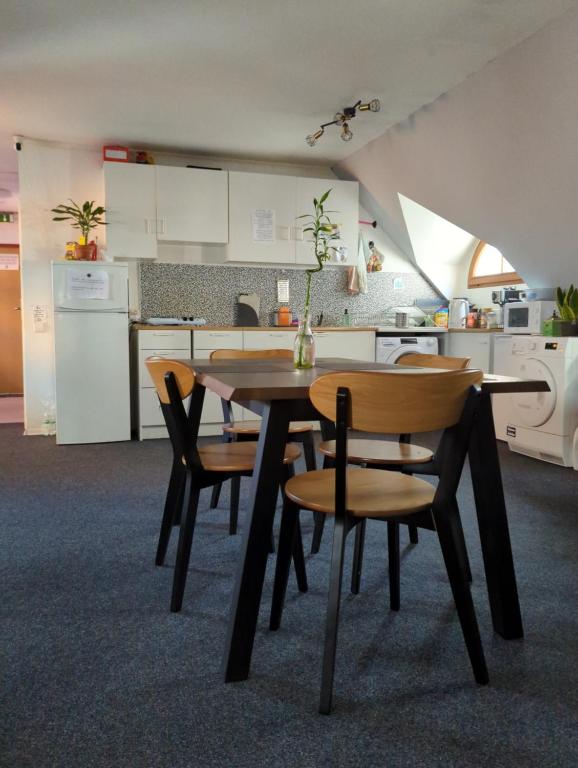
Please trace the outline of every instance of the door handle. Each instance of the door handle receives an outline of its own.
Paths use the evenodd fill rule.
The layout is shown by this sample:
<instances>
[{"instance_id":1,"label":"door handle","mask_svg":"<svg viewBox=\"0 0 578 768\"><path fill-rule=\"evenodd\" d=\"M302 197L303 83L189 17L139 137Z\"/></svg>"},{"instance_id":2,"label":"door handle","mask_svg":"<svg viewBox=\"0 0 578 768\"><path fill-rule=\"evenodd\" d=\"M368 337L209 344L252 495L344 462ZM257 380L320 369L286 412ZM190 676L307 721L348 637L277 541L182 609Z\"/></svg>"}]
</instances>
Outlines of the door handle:
<instances>
[{"instance_id":1,"label":"door handle","mask_svg":"<svg viewBox=\"0 0 578 768\"><path fill-rule=\"evenodd\" d=\"M21 309L21 307L17 306L19 307L13 307L13 310L16 311L20 311Z\"/></svg>"}]
</instances>

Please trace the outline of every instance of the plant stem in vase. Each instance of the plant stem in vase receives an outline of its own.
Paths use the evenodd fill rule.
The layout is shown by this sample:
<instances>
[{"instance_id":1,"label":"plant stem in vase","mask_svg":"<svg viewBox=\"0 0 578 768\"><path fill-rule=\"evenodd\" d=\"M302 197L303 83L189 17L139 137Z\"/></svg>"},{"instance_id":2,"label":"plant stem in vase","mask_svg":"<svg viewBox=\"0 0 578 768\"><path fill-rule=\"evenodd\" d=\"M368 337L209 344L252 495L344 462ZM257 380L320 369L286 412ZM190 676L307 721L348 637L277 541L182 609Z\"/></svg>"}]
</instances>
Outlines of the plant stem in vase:
<instances>
[{"instance_id":1,"label":"plant stem in vase","mask_svg":"<svg viewBox=\"0 0 578 768\"><path fill-rule=\"evenodd\" d=\"M297 218L309 218L308 226L304 228L303 233L310 233L311 240L317 262L317 266L306 270L306 290L304 307L294 345L294 365L297 369L314 367L315 362L315 342L310 323L311 301L311 282L313 274L322 270L325 262L329 260L331 253L336 251L332 243L340 238L336 233L337 228L330 220L324 209L324 204L332 190L328 190L318 199L313 199L314 214L306 214Z\"/></svg>"}]
</instances>

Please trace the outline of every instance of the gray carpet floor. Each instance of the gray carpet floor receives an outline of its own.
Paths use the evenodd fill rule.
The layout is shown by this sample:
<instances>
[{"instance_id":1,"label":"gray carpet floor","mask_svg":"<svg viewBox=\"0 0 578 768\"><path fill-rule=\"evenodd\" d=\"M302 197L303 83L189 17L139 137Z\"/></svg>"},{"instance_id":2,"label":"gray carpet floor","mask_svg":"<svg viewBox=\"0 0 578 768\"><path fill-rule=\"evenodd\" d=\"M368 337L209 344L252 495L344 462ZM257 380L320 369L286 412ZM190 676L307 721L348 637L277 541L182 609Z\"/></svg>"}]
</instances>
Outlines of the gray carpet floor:
<instances>
[{"instance_id":1,"label":"gray carpet floor","mask_svg":"<svg viewBox=\"0 0 578 768\"><path fill-rule=\"evenodd\" d=\"M411 548L402 532L402 607L397 615L388 610L386 534L383 524L369 524L361 595L344 597L335 684L335 712L328 718L317 714L331 531L327 531L319 555L306 559L311 591L301 596L291 578L282 630L268 632L273 557L270 561L249 681L227 685L222 683L221 658L240 537L227 536L227 497L223 496L218 510L208 512L208 492L202 497L183 612L173 616L168 609L174 557L174 541L165 568L154 568L153 559L171 453L168 441L57 448L51 438L22 438L19 426L1 425L0 430L0 737L0 766L15 768L98 768L122 766L141 768L312 766L444 766L578 766L578 473L501 451L526 639L510 643L493 634L467 470L459 494L474 577L473 590L491 678L487 688L474 685L435 534L420 531L420 545ZM302 514L306 547L313 531L310 516Z\"/></svg>"}]
</instances>

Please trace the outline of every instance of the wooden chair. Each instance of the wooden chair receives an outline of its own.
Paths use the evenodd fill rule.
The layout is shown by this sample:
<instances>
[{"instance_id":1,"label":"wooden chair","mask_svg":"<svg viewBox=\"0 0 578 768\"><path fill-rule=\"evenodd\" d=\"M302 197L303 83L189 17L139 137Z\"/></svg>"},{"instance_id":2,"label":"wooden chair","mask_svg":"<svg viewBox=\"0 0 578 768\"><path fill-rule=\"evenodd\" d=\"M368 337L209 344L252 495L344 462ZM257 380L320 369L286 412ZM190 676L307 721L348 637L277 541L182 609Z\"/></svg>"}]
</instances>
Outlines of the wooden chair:
<instances>
[{"instance_id":1,"label":"wooden chair","mask_svg":"<svg viewBox=\"0 0 578 768\"><path fill-rule=\"evenodd\" d=\"M195 388L195 375L190 367L178 360L151 357L146 360L147 368L155 385L173 448L173 471L169 485L176 483L174 471L175 464L183 467L186 474L186 490L178 493L179 511L175 516L174 497L171 503L166 503L162 521L157 552L157 562L164 559L173 525L178 521L180 529L171 600L171 612L179 612L182 606L200 491L226 479L251 475L254 467L256 448L256 443L222 443L197 445L197 437L202 407L198 388ZM302 545L299 531L295 540L295 564L300 591L307 591L307 585ZM286 477L293 476L292 465L301 453L297 446L288 443L285 452ZM188 416L182 401L190 396L191 400Z\"/></svg>"},{"instance_id":2,"label":"wooden chair","mask_svg":"<svg viewBox=\"0 0 578 768\"><path fill-rule=\"evenodd\" d=\"M317 379L311 387L310 397L317 410L336 424L335 468L296 475L285 484L285 496L270 622L271 629L276 630L280 624L293 540L300 508L309 509L335 518L320 702L319 712L329 714L331 706L345 541L347 533L367 518L386 521L390 531L401 523L418 522L436 529L476 682L483 684L489 680L469 584L463 569L456 494L468 446L472 421L479 394L480 370L433 373L361 372L330 373ZM374 433L405 433L444 430L438 451L439 480L437 488L424 480L405 474L358 467L348 467L348 432L349 428ZM390 563L390 578L395 579L398 569L397 563Z\"/></svg>"},{"instance_id":3,"label":"wooden chair","mask_svg":"<svg viewBox=\"0 0 578 768\"><path fill-rule=\"evenodd\" d=\"M231 402L222 399L223 416L224 420L223 431L225 441L254 441L258 439L260 430L260 420L234 420ZM222 349L211 352L210 360L240 360L293 359L293 350L283 349L247 350ZM291 423L289 430L289 435L292 442L302 444L305 463L308 470L312 471L316 469L315 449L313 435L313 425L306 423ZM235 535L237 528L237 522L240 487L240 478L233 478L231 482L230 521L230 533ZM211 508L215 508L218 504L221 487L220 483L213 488L211 500Z\"/></svg>"},{"instance_id":4,"label":"wooden chair","mask_svg":"<svg viewBox=\"0 0 578 768\"><path fill-rule=\"evenodd\" d=\"M349 463L375 468L402 471L411 474L411 466L418 474L435 474L432 463L434 454L430 449L411 444L411 434L400 434L398 442L378 440L352 439L348 441ZM470 358L455 357L429 354L409 353L398 360L398 364L419 367L436 368L448 370L462 370L467 368L470 362ZM356 530L354 563L351 589L354 594L359 593L359 588L365 531L365 523ZM312 554L319 551L325 520L325 516L317 516L311 547ZM319 451L328 459L327 466L335 456L335 440L321 442ZM408 525L411 544L418 544L418 533L416 525Z\"/></svg>"}]
</instances>

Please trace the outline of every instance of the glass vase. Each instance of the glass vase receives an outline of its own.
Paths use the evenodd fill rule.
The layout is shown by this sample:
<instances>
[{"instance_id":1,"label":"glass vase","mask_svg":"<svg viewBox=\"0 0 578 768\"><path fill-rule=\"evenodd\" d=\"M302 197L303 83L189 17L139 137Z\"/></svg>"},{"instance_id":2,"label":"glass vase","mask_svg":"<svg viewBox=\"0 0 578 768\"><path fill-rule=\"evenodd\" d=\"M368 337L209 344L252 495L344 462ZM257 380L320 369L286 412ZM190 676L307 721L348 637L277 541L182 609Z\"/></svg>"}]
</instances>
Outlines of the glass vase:
<instances>
[{"instance_id":1,"label":"glass vase","mask_svg":"<svg viewBox=\"0 0 578 768\"><path fill-rule=\"evenodd\" d=\"M312 368L315 364L315 342L310 323L310 313L308 308L300 320L294 344L294 367L297 369L307 369Z\"/></svg>"}]
</instances>

